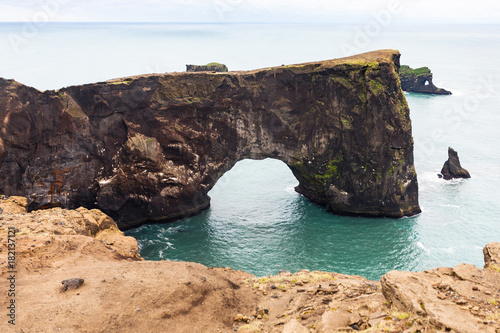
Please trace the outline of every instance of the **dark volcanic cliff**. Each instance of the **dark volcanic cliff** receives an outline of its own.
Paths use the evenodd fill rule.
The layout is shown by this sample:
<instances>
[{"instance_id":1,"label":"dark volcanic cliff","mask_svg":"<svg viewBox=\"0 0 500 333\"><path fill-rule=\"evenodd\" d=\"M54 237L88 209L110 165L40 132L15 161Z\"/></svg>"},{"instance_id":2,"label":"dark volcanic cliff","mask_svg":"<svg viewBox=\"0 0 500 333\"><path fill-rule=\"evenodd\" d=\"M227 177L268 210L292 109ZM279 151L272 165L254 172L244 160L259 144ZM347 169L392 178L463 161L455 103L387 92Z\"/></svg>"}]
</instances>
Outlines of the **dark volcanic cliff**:
<instances>
[{"instance_id":1,"label":"dark volcanic cliff","mask_svg":"<svg viewBox=\"0 0 500 333\"><path fill-rule=\"evenodd\" d=\"M136 226L147 220L167 220L194 214L210 206L208 192L222 175L238 161L245 158L260 159L270 157L282 160L289 166L300 183L297 190L334 213L373 216L400 217L419 213L417 178L413 163L413 145L409 110L398 79L399 53L391 49L342 59L242 72L214 73L177 73L140 76L43 92L9 80L0 79L0 191L8 195L28 196L29 209L56 206L72 208L80 206L98 207L115 218L122 229Z\"/></svg>"}]
</instances>

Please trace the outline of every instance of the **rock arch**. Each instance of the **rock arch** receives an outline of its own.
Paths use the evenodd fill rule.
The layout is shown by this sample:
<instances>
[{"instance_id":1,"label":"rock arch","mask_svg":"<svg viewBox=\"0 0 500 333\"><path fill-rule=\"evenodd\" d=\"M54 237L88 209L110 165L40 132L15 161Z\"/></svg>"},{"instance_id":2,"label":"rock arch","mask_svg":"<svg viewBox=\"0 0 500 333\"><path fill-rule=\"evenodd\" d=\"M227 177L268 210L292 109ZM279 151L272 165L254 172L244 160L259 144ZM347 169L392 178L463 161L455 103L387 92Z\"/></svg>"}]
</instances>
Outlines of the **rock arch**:
<instances>
[{"instance_id":1,"label":"rock arch","mask_svg":"<svg viewBox=\"0 0 500 333\"><path fill-rule=\"evenodd\" d=\"M259 159L270 157L282 160L288 165L300 183L298 191L316 203L324 205L333 213L369 216L400 217L419 213L417 179L413 163L413 144L408 107L398 79L399 53L391 49L340 59L242 72L212 73L206 72L147 75L73 87L43 93L10 80L0 80L0 116L3 121L0 130L0 172L2 176L0 188L7 195L26 195L31 209L54 206L75 207L98 207L115 218L122 229L137 226L147 220L162 221L196 214L209 206L208 192L220 177L238 161L245 158ZM10 124L10 120L21 116L28 121Z\"/></svg>"}]
</instances>

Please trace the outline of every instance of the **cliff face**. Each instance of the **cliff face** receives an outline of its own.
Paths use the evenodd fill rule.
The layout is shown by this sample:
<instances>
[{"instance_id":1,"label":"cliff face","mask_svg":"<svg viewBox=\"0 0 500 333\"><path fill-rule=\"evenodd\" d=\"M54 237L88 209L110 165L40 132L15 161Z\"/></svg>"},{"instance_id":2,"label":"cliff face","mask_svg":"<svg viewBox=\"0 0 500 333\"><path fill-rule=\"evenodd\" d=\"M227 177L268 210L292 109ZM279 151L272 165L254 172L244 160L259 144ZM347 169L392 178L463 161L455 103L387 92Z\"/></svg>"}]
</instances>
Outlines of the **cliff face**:
<instances>
[{"instance_id":1,"label":"cliff face","mask_svg":"<svg viewBox=\"0 0 500 333\"><path fill-rule=\"evenodd\" d=\"M424 93L442 95L451 95L451 92L441 88L435 86L432 81L433 77L432 73L428 67L424 67L415 69L410 68L409 66L403 65L400 69L400 77L402 89L409 92Z\"/></svg>"},{"instance_id":2,"label":"cliff face","mask_svg":"<svg viewBox=\"0 0 500 333\"><path fill-rule=\"evenodd\" d=\"M141 76L42 92L10 80L0 79L0 191L8 195L26 195L31 209L56 206L69 207L98 207L115 218L122 229L137 226L147 220L167 220L194 214L209 206L208 192L222 175L243 158L260 159L270 157L282 160L289 166L300 183L297 190L316 203L327 206L329 211L341 214L399 217L419 213L417 179L413 163L413 144L408 107L398 79L399 53L391 49L342 59L242 72L214 73L178 73Z\"/></svg>"}]
</instances>

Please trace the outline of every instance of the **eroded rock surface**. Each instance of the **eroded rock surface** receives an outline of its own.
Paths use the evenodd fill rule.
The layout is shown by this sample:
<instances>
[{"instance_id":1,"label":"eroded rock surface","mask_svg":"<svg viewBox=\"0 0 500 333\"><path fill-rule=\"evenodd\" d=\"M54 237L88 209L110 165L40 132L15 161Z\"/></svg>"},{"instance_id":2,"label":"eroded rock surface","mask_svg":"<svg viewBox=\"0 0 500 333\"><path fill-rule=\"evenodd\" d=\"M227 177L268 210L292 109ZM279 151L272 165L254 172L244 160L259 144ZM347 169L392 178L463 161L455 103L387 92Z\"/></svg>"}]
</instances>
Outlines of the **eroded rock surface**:
<instances>
[{"instance_id":1,"label":"eroded rock surface","mask_svg":"<svg viewBox=\"0 0 500 333\"><path fill-rule=\"evenodd\" d=\"M419 213L417 178L413 162L413 143L409 110L398 78L399 52L391 50L382 50L348 58L243 72L214 73L202 72L139 76L42 92L10 80L0 79L0 193L27 196L29 209L56 207L73 208L80 207L99 208L113 217L121 228L131 228L146 221L168 220L195 214L209 206L208 192L222 175L238 161L245 158L260 159L271 157L285 161L299 181L298 191L316 203L326 206L330 212L356 215L398 217Z\"/></svg>"},{"instance_id":2,"label":"eroded rock surface","mask_svg":"<svg viewBox=\"0 0 500 333\"><path fill-rule=\"evenodd\" d=\"M484 268L495 267L500 268L500 243L498 242L494 242L487 244L483 249L484 260L485 264Z\"/></svg>"}]
</instances>

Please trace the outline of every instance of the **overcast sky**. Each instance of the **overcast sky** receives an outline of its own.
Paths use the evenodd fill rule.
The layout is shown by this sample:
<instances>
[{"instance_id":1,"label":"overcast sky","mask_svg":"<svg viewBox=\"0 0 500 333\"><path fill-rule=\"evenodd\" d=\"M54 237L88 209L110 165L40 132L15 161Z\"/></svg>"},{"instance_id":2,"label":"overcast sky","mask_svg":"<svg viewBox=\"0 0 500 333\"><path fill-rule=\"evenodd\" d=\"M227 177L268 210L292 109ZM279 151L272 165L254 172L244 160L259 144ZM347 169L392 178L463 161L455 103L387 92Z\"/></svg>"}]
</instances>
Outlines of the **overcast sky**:
<instances>
[{"instance_id":1,"label":"overcast sky","mask_svg":"<svg viewBox=\"0 0 500 333\"><path fill-rule=\"evenodd\" d=\"M401 23L429 22L434 23L448 22L467 23L500 23L500 0L327 0L139 0L0 0L0 21L42 21L113 22L293 22L318 22L331 23L348 21L358 23L371 19L376 15L389 10L393 11L392 19Z\"/></svg>"}]
</instances>

